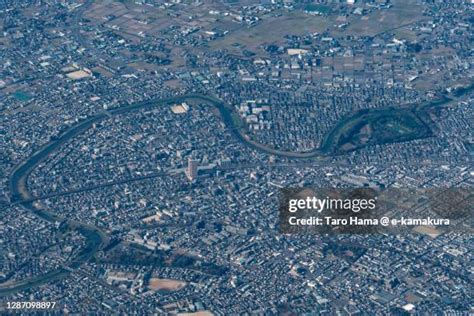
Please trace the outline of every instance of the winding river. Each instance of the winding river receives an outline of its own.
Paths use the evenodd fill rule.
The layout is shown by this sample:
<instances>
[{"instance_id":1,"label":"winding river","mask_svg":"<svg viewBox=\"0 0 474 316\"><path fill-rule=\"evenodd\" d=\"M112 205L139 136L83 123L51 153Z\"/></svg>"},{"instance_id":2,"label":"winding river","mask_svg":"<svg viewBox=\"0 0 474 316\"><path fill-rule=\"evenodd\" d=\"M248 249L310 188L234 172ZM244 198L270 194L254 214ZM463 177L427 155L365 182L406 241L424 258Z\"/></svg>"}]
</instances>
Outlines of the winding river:
<instances>
[{"instance_id":1,"label":"winding river","mask_svg":"<svg viewBox=\"0 0 474 316\"><path fill-rule=\"evenodd\" d=\"M209 96L197 94L190 94L182 96L141 102L109 110L105 113L101 113L86 119L69 128L61 135L38 149L27 159L16 166L10 177L11 204L15 203L44 220L51 223L61 223L66 230L77 232L84 236L87 242L83 250L72 259L63 267L45 274L28 279L0 284L0 296L6 296L22 290L31 288L63 278L89 260L108 243L107 234L97 227L87 224L69 220L48 210L39 202L28 202L34 197L28 190L27 181L30 174L36 167L54 152L73 138L87 130L94 124L112 115L116 115L154 106L194 100L210 104L219 110L221 118L234 137L247 146L258 151L278 156L282 156L292 159L304 159L311 158L326 159L319 149L309 152L292 152L273 149L252 140L246 135L242 126L238 126L232 107L225 104L219 99ZM452 101L452 99L447 99L442 102L437 102L436 106L444 105Z\"/></svg>"}]
</instances>

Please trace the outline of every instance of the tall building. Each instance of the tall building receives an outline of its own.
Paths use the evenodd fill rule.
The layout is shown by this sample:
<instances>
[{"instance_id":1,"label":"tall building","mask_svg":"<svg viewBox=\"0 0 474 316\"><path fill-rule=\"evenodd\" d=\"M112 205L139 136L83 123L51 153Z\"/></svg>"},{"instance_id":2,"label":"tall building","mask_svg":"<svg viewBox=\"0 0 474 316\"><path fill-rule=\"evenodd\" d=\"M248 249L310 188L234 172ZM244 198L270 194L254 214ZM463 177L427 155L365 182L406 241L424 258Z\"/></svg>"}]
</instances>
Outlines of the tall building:
<instances>
[{"instance_id":1,"label":"tall building","mask_svg":"<svg viewBox=\"0 0 474 316\"><path fill-rule=\"evenodd\" d=\"M198 167L199 161L195 159L191 158L188 159L188 164L186 172L186 174L189 180L191 181L197 178L198 172Z\"/></svg>"}]
</instances>

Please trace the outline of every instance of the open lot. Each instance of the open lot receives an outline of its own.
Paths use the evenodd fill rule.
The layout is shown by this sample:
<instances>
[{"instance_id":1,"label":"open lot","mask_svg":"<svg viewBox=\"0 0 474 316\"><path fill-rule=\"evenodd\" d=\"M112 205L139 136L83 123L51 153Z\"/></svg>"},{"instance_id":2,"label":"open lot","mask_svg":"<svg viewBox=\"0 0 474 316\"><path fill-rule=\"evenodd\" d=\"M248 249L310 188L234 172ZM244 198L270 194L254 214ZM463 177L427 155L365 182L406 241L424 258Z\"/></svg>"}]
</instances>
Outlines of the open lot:
<instances>
[{"instance_id":1,"label":"open lot","mask_svg":"<svg viewBox=\"0 0 474 316\"><path fill-rule=\"evenodd\" d=\"M374 36L381 33L393 30L397 30L401 33L403 29L410 34L404 27L423 19L422 8L416 1L410 0L401 0L397 1L391 1L393 7L388 10L376 10L367 15L351 15L348 20L349 24L344 33L351 35L359 35Z\"/></svg>"},{"instance_id":2,"label":"open lot","mask_svg":"<svg viewBox=\"0 0 474 316\"><path fill-rule=\"evenodd\" d=\"M280 16L269 17L252 27L242 26L222 39L211 42L209 46L214 49L221 49L225 48L232 52L239 53L243 49L234 47L231 45L237 43L243 48L260 54L264 50L258 50L259 46L273 44L281 44L285 42L285 35L301 35L318 32L323 32L331 23L328 18L321 16L314 16L298 11L293 11Z\"/></svg>"},{"instance_id":3,"label":"open lot","mask_svg":"<svg viewBox=\"0 0 474 316\"><path fill-rule=\"evenodd\" d=\"M181 281L177 280L167 279L151 278L149 282L149 287L151 290L158 291L177 291L185 287L186 286L186 282Z\"/></svg>"}]
</instances>

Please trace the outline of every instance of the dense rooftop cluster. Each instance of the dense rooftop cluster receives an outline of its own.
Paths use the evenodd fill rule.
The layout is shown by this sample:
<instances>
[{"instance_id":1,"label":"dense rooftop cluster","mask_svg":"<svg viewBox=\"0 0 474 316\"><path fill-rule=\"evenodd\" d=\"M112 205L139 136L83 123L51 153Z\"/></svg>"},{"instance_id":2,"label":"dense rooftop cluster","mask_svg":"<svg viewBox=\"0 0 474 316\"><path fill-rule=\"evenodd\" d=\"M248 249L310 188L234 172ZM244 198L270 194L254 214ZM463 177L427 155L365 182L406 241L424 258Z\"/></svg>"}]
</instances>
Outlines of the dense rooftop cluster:
<instances>
[{"instance_id":1,"label":"dense rooftop cluster","mask_svg":"<svg viewBox=\"0 0 474 316\"><path fill-rule=\"evenodd\" d=\"M358 315L371 311L383 314L408 312L421 314L472 313L472 235L458 233L391 235L340 235L282 234L279 230L278 204L280 188L309 186L330 187L469 187L473 185L472 9L470 1L375 0L371 1L201 1L0 1L0 272L0 301L56 301L58 311L74 313L174 314L315 313ZM198 161L197 178L187 176L190 161ZM380 110L390 114L380 120Z\"/></svg>"}]
</instances>

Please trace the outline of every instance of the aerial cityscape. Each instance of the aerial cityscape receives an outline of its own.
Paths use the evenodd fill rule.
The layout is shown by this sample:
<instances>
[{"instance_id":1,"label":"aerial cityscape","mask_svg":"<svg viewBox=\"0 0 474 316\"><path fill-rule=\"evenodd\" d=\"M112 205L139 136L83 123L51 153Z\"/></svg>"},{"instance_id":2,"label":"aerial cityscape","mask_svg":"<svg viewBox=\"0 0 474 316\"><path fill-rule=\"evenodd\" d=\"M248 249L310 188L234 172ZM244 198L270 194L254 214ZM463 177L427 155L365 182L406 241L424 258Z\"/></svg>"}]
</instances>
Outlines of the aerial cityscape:
<instances>
[{"instance_id":1,"label":"aerial cityscape","mask_svg":"<svg viewBox=\"0 0 474 316\"><path fill-rule=\"evenodd\" d=\"M187 315L474 315L474 220L474 163L474 1L468 0L45 0L0 0L0 313ZM376 230L380 222L370 222L374 229L365 231L339 230L336 224L323 231L301 230L297 225L317 225L295 217L302 205L317 201L318 213L331 202L331 192L322 200L310 199L312 188L338 190L366 189L361 214L382 199L370 192L398 189L388 216L414 216L421 219L396 222L405 228L397 232ZM410 211L397 210L405 204ZM284 213L289 205L290 220Z\"/></svg>"}]
</instances>

